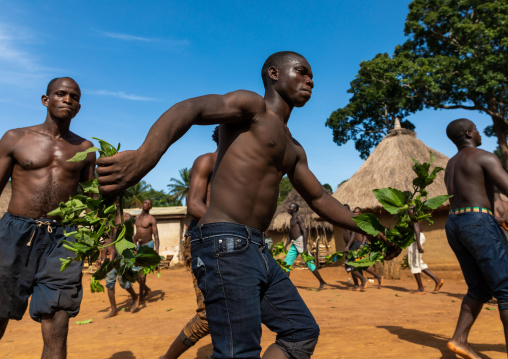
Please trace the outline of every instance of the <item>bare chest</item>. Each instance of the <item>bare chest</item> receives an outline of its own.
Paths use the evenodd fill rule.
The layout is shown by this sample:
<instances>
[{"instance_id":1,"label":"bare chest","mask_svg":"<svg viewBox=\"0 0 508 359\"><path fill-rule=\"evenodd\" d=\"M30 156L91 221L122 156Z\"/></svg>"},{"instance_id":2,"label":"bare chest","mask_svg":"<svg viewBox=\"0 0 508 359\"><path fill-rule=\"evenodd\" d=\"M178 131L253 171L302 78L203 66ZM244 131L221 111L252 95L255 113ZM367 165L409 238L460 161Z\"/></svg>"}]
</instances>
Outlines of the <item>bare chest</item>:
<instances>
[{"instance_id":1,"label":"bare chest","mask_svg":"<svg viewBox=\"0 0 508 359\"><path fill-rule=\"evenodd\" d=\"M267 156L277 168L281 172L286 173L293 167L297 159L297 155L294 141L290 132L286 126L275 125L273 126L269 126L261 138L262 144L266 152Z\"/></svg>"},{"instance_id":2,"label":"bare chest","mask_svg":"<svg viewBox=\"0 0 508 359\"><path fill-rule=\"evenodd\" d=\"M141 230L146 230L150 228L151 228L151 221L149 217L143 216L144 217L139 217L137 218L135 223L138 230L143 229Z\"/></svg>"}]
</instances>

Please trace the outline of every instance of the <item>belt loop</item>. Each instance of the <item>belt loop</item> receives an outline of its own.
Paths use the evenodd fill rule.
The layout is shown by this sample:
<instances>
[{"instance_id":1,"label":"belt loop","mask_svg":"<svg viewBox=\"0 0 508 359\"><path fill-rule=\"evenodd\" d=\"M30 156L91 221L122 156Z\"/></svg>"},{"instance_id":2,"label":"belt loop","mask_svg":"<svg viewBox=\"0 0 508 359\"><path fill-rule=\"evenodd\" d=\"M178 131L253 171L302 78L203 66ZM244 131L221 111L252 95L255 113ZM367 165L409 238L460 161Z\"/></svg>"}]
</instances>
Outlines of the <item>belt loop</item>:
<instances>
[{"instance_id":1,"label":"belt loop","mask_svg":"<svg viewBox=\"0 0 508 359\"><path fill-rule=\"evenodd\" d=\"M248 226L244 226L248 236L247 241L249 244L251 241L251 231L249 227Z\"/></svg>"},{"instance_id":2,"label":"belt loop","mask_svg":"<svg viewBox=\"0 0 508 359\"><path fill-rule=\"evenodd\" d=\"M198 225L199 230L200 234L200 241L202 242L204 241L202 231L202 226L204 225Z\"/></svg>"}]
</instances>

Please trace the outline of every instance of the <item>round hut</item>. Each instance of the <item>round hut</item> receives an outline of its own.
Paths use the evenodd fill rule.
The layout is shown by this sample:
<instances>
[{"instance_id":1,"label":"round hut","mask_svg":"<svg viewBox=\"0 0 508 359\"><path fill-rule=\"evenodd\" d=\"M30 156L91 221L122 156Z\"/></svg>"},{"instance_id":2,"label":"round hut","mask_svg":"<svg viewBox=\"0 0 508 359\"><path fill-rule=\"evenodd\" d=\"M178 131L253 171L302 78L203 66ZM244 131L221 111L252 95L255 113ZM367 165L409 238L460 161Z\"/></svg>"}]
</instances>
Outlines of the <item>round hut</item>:
<instances>
[{"instance_id":1,"label":"round hut","mask_svg":"<svg viewBox=\"0 0 508 359\"><path fill-rule=\"evenodd\" d=\"M12 191L10 182L8 182L4 188L0 196L0 218L7 212L9 203L11 197Z\"/></svg>"},{"instance_id":2,"label":"round hut","mask_svg":"<svg viewBox=\"0 0 508 359\"><path fill-rule=\"evenodd\" d=\"M417 138L415 132L400 127L397 119L395 128L389 131L385 137L359 169L349 180L341 185L333 195L343 204L349 204L351 208L360 207L366 213L374 213L386 227L390 225L392 217L378 202L372 191L378 188L392 187L403 191L408 190L413 190L412 183L415 175L412 169L413 163L412 157L419 162L429 162L431 151L435 158L431 168L435 166L445 168L449 159L448 157L430 148ZM447 201L433 213L434 224L429 226L427 222L422 223L422 230L425 234L426 238L424 261L434 269L458 269L458 264L454 254L448 245L444 228L450 203ZM427 189L429 193L428 198L447 193L444 181L444 171L440 171L435 180ZM334 227L334 235L337 249L343 251L342 228ZM397 277L398 270L394 267L400 268L400 263L406 252L403 252L392 264L394 273L391 277Z\"/></svg>"},{"instance_id":3,"label":"round hut","mask_svg":"<svg viewBox=\"0 0 508 359\"><path fill-rule=\"evenodd\" d=\"M324 256L335 251L335 244L333 240L334 227L329 223L324 221L318 221L317 216L294 188L285 200L279 204L268 229L270 236L274 243L286 240L289 234L289 228L291 216L287 213L287 209L290 203L295 203L299 205L299 209L298 213L303 219L307 229L310 248L312 254L320 258L319 262L324 263Z\"/></svg>"}]
</instances>

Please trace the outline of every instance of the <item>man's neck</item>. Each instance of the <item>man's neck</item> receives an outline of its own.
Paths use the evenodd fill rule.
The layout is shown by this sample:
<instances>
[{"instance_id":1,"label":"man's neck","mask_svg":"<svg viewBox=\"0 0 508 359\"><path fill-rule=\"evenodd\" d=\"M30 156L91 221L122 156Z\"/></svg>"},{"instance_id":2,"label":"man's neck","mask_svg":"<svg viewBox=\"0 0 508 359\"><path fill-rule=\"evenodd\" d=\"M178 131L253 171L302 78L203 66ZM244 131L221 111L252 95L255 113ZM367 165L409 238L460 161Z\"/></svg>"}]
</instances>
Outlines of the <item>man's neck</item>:
<instances>
[{"instance_id":1,"label":"man's neck","mask_svg":"<svg viewBox=\"0 0 508 359\"><path fill-rule=\"evenodd\" d=\"M265 99L267 106L272 111L279 116L284 123L287 124L293 108L293 106L289 104L274 90L271 88L265 92L264 100Z\"/></svg>"},{"instance_id":2,"label":"man's neck","mask_svg":"<svg viewBox=\"0 0 508 359\"><path fill-rule=\"evenodd\" d=\"M52 118L48 112L46 119L42 125L42 128L47 131L48 134L53 137L58 138L64 137L69 134L70 130L69 129L71 120L60 120Z\"/></svg>"},{"instance_id":3,"label":"man's neck","mask_svg":"<svg viewBox=\"0 0 508 359\"><path fill-rule=\"evenodd\" d=\"M149 215L149 210L145 210L143 209L141 213L141 215L145 215L143 216Z\"/></svg>"}]
</instances>

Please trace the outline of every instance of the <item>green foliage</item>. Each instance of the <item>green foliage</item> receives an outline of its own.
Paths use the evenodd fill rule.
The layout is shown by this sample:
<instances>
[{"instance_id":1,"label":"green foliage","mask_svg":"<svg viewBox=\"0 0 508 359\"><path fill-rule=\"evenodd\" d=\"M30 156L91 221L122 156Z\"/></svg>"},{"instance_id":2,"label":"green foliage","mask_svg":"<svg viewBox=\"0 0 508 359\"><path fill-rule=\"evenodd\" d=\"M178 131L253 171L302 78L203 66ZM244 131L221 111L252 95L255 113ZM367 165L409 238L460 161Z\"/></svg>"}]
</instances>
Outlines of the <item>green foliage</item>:
<instances>
[{"instance_id":1,"label":"green foliage","mask_svg":"<svg viewBox=\"0 0 508 359\"><path fill-rule=\"evenodd\" d=\"M342 252L336 252L326 257L328 263L336 256L340 259L348 260L348 264L360 270L372 265L379 261L384 262L384 258L392 253L398 248L404 249L414 242L414 234L413 223L421 221L427 221L431 224L433 223L431 218L432 210L436 209L452 196L442 195L428 199L426 187L432 183L436 177L437 173L444 169L439 167L429 170L434 160L434 156L430 152L430 162L420 163L413 159L414 163L412 168L416 176L413 182L413 191L407 195L402 191L392 188L374 189L374 194L384 209L394 216L395 225L391 228L385 228L373 214L363 214L353 218L356 224L364 231L373 237L371 242L356 251ZM381 231L386 237L386 241L377 237Z\"/></svg>"},{"instance_id":2,"label":"green foliage","mask_svg":"<svg viewBox=\"0 0 508 359\"><path fill-rule=\"evenodd\" d=\"M93 319L88 319L90 320L80 321L79 321L74 322L78 325L82 325L89 324L93 322Z\"/></svg>"},{"instance_id":3,"label":"green foliage","mask_svg":"<svg viewBox=\"0 0 508 359\"><path fill-rule=\"evenodd\" d=\"M286 174L281 180L279 184L279 193L277 201L277 205L278 205L283 202L294 188Z\"/></svg>"},{"instance_id":4,"label":"green foliage","mask_svg":"<svg viewBox=\"0 0 508 359\"><path fill-rule=\"evenodd\" d=\"M284 271L291 271L292 267L279 258L277 257L281 254L287 255L287 251L284 247L284 243L283 242L279 242L279 243L273 245L271 249L270 248L270 253L279 265Z\"/></svg>"},{"instance_id":5,"label":"green foliage","mask_svg":"<svg viewBox=\"0 0 508 359\"><path fill-rule=\"evenodd\" d=\"M190 182L190 171L188 168L184 168L179 171L180 179L171 178L171 183L167 185L169 189L169 193L171 196L173 201L177 201L182 202L187 198L189 190Z\"/></svg>"},{"instance_id":6,"label":"green foliage","mask_svg":"<svg viewBox=\"0 0 508 359\"><path fill-rule=\"evenodd\" d=\"M75 231L63 233L66 237L74 240L62 240L63 247L74 253L75 257L60 258L62 272L74 261L83 261L88 259L89 263L95 262L99 257L100 251L106 248L105 238L112 236L117 214L117 207L116 203L120 203L119 209L121 222L116 231L116 237L110 245L114 245L120 256L112 262L105 260L100 268L92 275L91 286L91 292L103 292L104 288L99 281L104 278L111 269L116 268L119 274L135 283L137 276L133 271L133 266L151 266L159 264L160 258L154 250L140 249L135 255L132 250L136 247L133 243L132 236L134 232L133 227L133 219L124 222L122 200L124 193L106 197L99 192L98 180L94 179L80 184L82 193L69 198L69 201L60 203L58 208L48 213L48 215L62 218L62 224L74 226ZM101 149L94 147L102 157L114 155L120 149L120 143L116 148L105 141L95 138L100 143ZM69 161L75 162L86 158L86 154L92 152L88 150L77 154Z\"/></svg>"}]
</instances>

